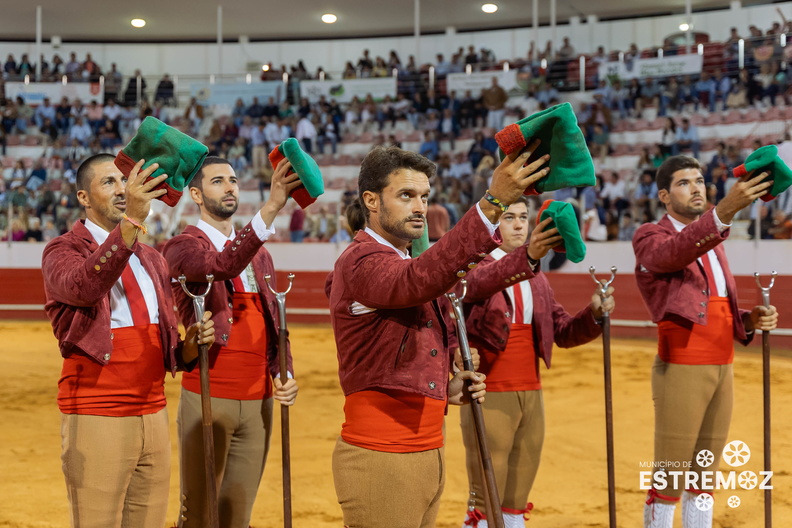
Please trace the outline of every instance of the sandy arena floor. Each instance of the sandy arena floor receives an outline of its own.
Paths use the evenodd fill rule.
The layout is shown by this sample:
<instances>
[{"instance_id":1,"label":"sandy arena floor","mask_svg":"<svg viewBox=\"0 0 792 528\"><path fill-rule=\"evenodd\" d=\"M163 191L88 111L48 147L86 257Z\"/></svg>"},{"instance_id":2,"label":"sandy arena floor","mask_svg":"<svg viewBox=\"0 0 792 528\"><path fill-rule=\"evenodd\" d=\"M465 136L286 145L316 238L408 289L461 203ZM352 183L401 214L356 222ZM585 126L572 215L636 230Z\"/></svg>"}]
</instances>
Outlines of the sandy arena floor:
<instances>
[{"instance_id":1,"label":"sandy arena floor","mask_svg":"<svg viewBox=\"0 0 792 528\"><path fill-rule=\"evenodd\" d=\"M0 323L0 491L0 527L29 528L68 528L68 508L60 465L59 415L55 398L61 360L48 323ZM547 420L547 432L543 460L531 500L536 505L530 526L561 528L606 527L608 519L601 342L556 353L553 370L543 373ZM331 474L331 453L340 429L343 399L337 380L334 341L329 327L293 326L292 339L298 378L301 389L297 404L291 412L294 527L301 528L342 527L341 512L336 501ZM613 346L615 439L618 527L639 527L645 492L638 490L641 463L651 461L653 417L649 376L656 345L646 341L615 340ZM776 527L792 527L792 430L786 418L792 405L792 359L773 358L773 411L774 521ZM735 471L762 470L762 410L761 363L759 355L738 350L735 366L737 391L730 440L743 440L753 449L750 462ZM447 482L437 526L443 528L460 527L468 494L457 408L452 408L447 419ZM763 527L763 491L736 489L716 493L715 526L720 528ZM280 444L277 413L272 449L252 521L254 528L282 527ZM171 483L169 525L176 520L178 487L175 423L179 382L169 378L166 385L171 421L174 464ZM732 495L740 496L741 506L729 509L725 500ZM721 470L734 469L721 463Z\"/></svg>"}]
</instances>

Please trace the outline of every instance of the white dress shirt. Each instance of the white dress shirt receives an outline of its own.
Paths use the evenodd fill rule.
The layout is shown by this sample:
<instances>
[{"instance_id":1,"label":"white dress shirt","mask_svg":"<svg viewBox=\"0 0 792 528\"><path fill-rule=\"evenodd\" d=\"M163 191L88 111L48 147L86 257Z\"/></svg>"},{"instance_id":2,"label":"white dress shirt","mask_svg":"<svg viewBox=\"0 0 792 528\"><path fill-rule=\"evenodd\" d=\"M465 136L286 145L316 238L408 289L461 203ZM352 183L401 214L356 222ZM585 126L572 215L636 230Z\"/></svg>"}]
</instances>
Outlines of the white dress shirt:
<instances>
[{"instance_id":1,"label":"white dress shirt","mask_svg":"<svg viewBox=\"0 0 792 528\"><path fill-rule=\"evenodd\" d=\"M728 297L725 276L714 249L707 252L717 290L717 296L722 297ZM675 229L680 233L687 225L675 219L669 213L668 217ZM731 225L722 224L714 210L713 212L717 229L721 232ZM701 258L696 259L701 263Z\"/></svg>"},{"instance_id":2,"label":"white dress shirt","mask_svg":"<svg viewBox=\"0 0 792 528\"><path fill-rule=\"evenodd\" d=\"M142 293L149 313L150 324L155 324L159 323L158 301L153 281L136 255L132 254L128 261ZM118 328L134 326L130 306L120 277L110 291L111 321L110 328ZM104 243L110 234L102 228L86 218L85 226L98 244Z\"/></svg>"}]
</instances>

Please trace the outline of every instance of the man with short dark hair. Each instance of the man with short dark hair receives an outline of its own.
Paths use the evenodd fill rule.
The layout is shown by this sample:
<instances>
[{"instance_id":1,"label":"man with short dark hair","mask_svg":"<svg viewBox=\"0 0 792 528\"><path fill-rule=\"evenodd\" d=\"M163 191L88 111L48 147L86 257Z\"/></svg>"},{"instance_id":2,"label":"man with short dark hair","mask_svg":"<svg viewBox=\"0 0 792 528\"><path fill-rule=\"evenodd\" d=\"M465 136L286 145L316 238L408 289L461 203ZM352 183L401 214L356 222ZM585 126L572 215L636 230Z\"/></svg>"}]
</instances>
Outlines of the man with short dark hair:
<instances>
[{"instance_id":1,"label":"man with short dark hair","mask_svg":"<svg viewBox=\"0 0 792 528\"><path fill-rule=\"evenodd\" d=\"M656 182L660 201L666 206L667 214L656 224L644 224L636 231L633 242L636 258L636 276L639 289L654 322L658 324L658 353L652 369L652 386L655 414L654 454L657 468L644 510L644 528L672 528L675 505L682 498L683 528L709 528L712 524L712 509L696 507L699 494L712 494L713 489L702 485L701 471L717 471L718 458L725 445L732 413L734 338L746 345L752 338L755 330L770 331L776 327L778 315L774 307L755 306L752 311L739 310L737 302L735 281L729 269L722 243L728 236L731 223L737 213L768 192L772 182L763 182L768 173L750 174L740 179L714 209L707 204L704 179L698 160L685 156L675 156L666 160L658 169ZM695 484L687 489L684 481L676 481L669 475L658 477L670 467L683 467L699 476ZM706 450L715 456L714 463L706 464L698 454Z\"/></svg>"},{"instance_id":2,"label":"man with short dark hair","mask_svg":"<svg viewBox=\"0 0 792 528\"><path fill-rule=\"evenodd\" d=\"M278 356L278 323L274 297L263 278L269 274L274 288L275 271L271 256L263 245L274 232L274 219L300 181L288 161L282 160L273 175L272 188L268 201L246 226L237 233L232 225L239 204L239 183L233 168L227 160L219 157L208 157L190 184L190 196L200 209L201 217L196 226L190 226L167 243L163 251L173 279L185 274L188 287L195 292L205 292L207 274L213 274L214 282L206 298L206 309L214 313L218 338L215 346L209 352L215 457L220 526L224 528L247 528L267 458L272 425L273 397L285 406L294 404L298 389L291 368L287 384L281 384ZM207 527L209 516L202 435L202 420L200 380L197 373L185 373L183 377L178 419L181 487L181 507L178 527ZM194 320L191 298L184 293L179 283L173 283L182 321L186 326Z\"/></svg>"},{"instance_id":3,"label":"man with short dark hair","mask_svg":"<svg viewBox=\"0 0 792 528\"><path fill-rule=\"evenodd\" d=\"M70 508L70 521L73 528L131 527L160 528L165 524L170 476L170 443L164 384L165 371L174 374L196 363L198 343L213 344L214 327L207 310L200 333L196 324L189 327L184 343L179 339L174 302L166 262L156 250L136 241L150 209L150 201L167 191L154 189L167 178L167 174L145 181L159 166L155 163L141 171L144 159L137 163L127 179L115 165L113 154L98 154L84 161L77 172L77 196L86 213L85 222L76 222L72 231L52 240L43 251L42 266L47 301L45 307L64 360L58 387L58 405L61 413L62 459Z\"/></svg>"},{"instance_id":4,"label":"man with short dark hair","mask_svg":"<svg viewBox=\"0 0 792 528\"><path fill-rule=\"evenodd\" d=\"M333 455L333 470L336 491L347 527L389 528L434 526L445 478L443 455L443 418L447 404L462 404L470 397L483 398L485 377L469 371L455 373L450 380L452 336L447 310L437 301L501 242L496 230L502 211L549 171L540 168L550 157L544 156L524 167L539 141L535 141L519 155L507 157L494 172L489 192L444 237L414 260L407 254L408 243L423 236L431 178L435 173L435 164L422 156L393 147L375 147L363 161L358 182L360 201L367 223L337 261L326 286L338 353L340 383L345 396L345 421ZM465 380L472 380L468 391L463 390Z\"/></svg>"}]
</instances>

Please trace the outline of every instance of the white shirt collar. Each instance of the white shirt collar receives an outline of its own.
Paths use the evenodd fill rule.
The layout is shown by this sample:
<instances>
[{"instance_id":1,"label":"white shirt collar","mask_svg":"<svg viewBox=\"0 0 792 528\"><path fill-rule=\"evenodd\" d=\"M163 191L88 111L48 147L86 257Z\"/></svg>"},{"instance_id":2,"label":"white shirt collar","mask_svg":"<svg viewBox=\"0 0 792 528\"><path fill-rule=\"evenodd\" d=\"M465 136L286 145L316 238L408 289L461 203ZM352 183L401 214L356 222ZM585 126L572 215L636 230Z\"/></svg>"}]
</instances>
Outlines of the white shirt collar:
<instances>
[{"instance_id":1,"label":"white shirt collar","mask_svg":"<svg viewBox=\"0 0 792 528\"><path fill-rule=\"evenodd\" d=\"M202 230L208 237L218 252L222 252L225 246L226 241L235 239L235 231L233 226L229 237L226 236L216 228L200 218L196 225L196 227Z\"/></svg>"},{"instance_id":2,"label":"white shirt collar","mask_svg":"<svg viewBox=\"0 0 792 528\"><path fill-rule=\"evenodd\" d=\"M672 224L676 230L676 231L681 232L687 225L676 219L672 216L672 215L668 214L667 215Z\"/></svg>"},{"instance_id":3,"label":"white shirt collar","mask_svg":"<svg viewBox=\"0 0 792 528\"><path fill-rule=\"evenodd\" d=\"M409 254L401 251L394 246L378 234L368 227L366 227L365 232L371 236L379 243L386 246L391 248L398 253L401 258L406 260L411 258Z\"/></svg>"},{"instance_id":4,"label":"white shirt collar","mask_svg":"<svg viewBox=\"0 0 792 528\"><path fill-rule=\"evenodd\" d=\"M105 230L105 229L94 223L88 219L86 219L84 224L91 234L96 242L100 245L104 243L109 236L109 232Z\"/></svg>"}]
</instances>

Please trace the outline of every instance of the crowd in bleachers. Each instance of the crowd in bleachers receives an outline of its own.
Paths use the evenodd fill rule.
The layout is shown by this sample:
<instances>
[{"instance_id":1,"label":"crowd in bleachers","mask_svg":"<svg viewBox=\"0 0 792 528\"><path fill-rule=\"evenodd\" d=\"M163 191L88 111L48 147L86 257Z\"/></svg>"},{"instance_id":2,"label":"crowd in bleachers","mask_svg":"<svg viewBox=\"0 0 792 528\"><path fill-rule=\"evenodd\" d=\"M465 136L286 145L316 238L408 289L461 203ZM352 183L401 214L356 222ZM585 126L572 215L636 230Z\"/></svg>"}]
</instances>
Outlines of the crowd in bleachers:
<instances>
[{"instance_id":1,"label":"crowd in bleachers","mask_svg":"<svg viewBox=\"0 0 792 528\"><path fill-rule=\"evenodd\" d=\"M31 108L22 98L0 100L4 178L0 178L0 205L18 211L9 227L4 213L0 218L4 236L17 240L45 240L65 231L79 217L73 175L80 161L93 153L115 150L131 137L142 119L151 114L203 140L213 153L229 158L238 173L263 195L272 170L266 154L286 137L296 137L322 166L355 166L371 145L394 144L415 150L438 163L431 201L448 211L451 226L483 193L498 158L494 134L502 125L561 101L563 91L580 88L579 56L566 38L556 51L550 42L543 52L531 48L525 57L507 61L519 74L525 90L522 97L510 96L493 78L492 85L478 94L447 91L444 78L451 72L501 70L503 66L488 49L460 48L447 59L440 53L433 64L417 65L411 55L404 64L395 51L386 58L371 57L367 49L356 62L348 62L342 78L399 76L397 96L375 101L371 96L342 105L332 100L240 101L223 116L193 100L178 108L172 80L165 74L150 99L138 72L128 78L127 90L121 91L122 78L114 63L106 73L88 55L81 63L73 54L66 64L56 56L47 65L42 58L41 80L61 79L92 82L104 74L105 104L65 99ZM579 209L588 240L630 240L636 226L661 215L653 171L667 156L687 152L702 161L712 204L722 198L730 185L729 171L757 146L782 140L792 113L792 78L788 78L786 60L792 50L783 31L792 32L791 24L784 20L764 33L753 25L743 43L745 54L739 69L737 29L733 27L727 41L703 44L704 70L701 75L625 81L598 78L598 64L617 59L628 63L642 57L688 53L686 45L670 41L650 50L605 51L602 47L584 58L587 66L584 82L593 89L586 102L578 104L577 115L599 173L596 188L559 190L554 197L573 201ZM318 205L303 221L292 219L294 239L338 240L339 222L326 220L342 213L344 203ZM758 208L763 238L791 238L792 200L784 199ZM701 132L724 123L757 123L770 120L783 121L783 131L730 138ZM290 82L331 76L321 68L311 75L301 61L291 68L266 65L261 80L279 80L288 72ZM6 81L29 75L36 69L24 55L18 62L10 55L2 66ZM16 159L5 154L8 147L37 147L40 155ZM357 175L353 169L350 176L328 183L351 193L348 182ZM639 160L630 166L613 162L618 159Z\"/></svg>"}]
</instances>

